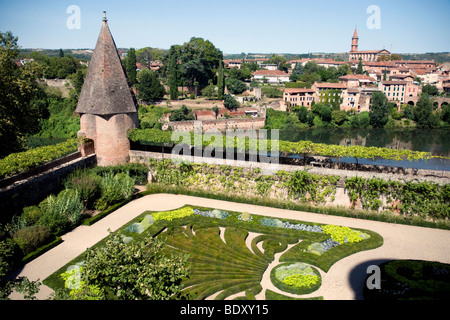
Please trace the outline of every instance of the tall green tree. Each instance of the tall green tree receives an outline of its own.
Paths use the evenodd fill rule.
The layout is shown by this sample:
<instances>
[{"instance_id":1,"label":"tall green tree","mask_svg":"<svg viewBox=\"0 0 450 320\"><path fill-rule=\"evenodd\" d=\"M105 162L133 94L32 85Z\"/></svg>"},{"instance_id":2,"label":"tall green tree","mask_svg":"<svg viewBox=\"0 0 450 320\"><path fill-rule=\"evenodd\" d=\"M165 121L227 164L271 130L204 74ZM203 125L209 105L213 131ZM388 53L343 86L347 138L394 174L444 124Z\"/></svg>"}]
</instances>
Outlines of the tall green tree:
<instances>
[{"instance_id":1,"label":"tall green tree","mask_svg":"<svg viewBox=\"0 0 450 320\"><path fill-rule=\"evenodd\" d=\"M373 93L371 100L369 116L370 116L370 124L375 128L383 128L386 124L388 122L390 110L390 104L387 97L382 92L378 92L378 91Z\"/></svg>"},{"instance_id":2,"label":"tall green tree","mask_svg":"<svg viewBox=\"0 0 450 320\"><path fill-rule=\"evenodd\" d=\"M126 71L129 83L133 86L137 83L137 78L136 80L137 75L136 60L136 55L135 50L134 48L130 48L127 53L126 62Z\"/></svg>"},{"instance_id":3,"label":"tall green tree","mask_svg":"<svg viewBox=\"0 0 450 320\"><path fill-rule=\"evenodd\" d=\"M362 60L360 57L357 69L357 74L363 74L363 67Z\"/></svg>"},{"instance_id":4,"label":"tall green tree","mask_svg":"<svg viewBox=\"0 0 450 320\"><path fill-rule=\"evenodd\" d=\"M39 120L42 114L42 110L36 102L35 98L41 90L35 81L42 76L44 71L43 67L35 63L28 63L22 66L18 67L13 60L18 57L20 50L18 44L18 38L14 36L11 32L4 33L0 32L0 143L1 147L0 152L0 157L4 157L10 153L23 150L25 146L25 139L26 135L36 133L39 129Z\"/></svg>"},{"instance_id":5,"label":"tall green tree","mask_svg":"<svg viewBox=\"0 0 450 320\"><path fill-rule=\"evenodd\" d=\"M178 62L177 56L175 52L170 52L169 55L170 55L169 60L169 89L170 99L174 100L178 98L178 79L177 60Z\"/></svg>"},{"instance_id":6,"label":"tall green tree","mask_svg":"<svg viewBox=\"0 0 450 320\"><path fill-rule=\"evenodd\" d=\"M224 72L224 68L223 61L220 61L219 65L218 78L217 84L218 88L218 100L223 100L224 96L225 82Z\"/></svg>"}]
</instances>

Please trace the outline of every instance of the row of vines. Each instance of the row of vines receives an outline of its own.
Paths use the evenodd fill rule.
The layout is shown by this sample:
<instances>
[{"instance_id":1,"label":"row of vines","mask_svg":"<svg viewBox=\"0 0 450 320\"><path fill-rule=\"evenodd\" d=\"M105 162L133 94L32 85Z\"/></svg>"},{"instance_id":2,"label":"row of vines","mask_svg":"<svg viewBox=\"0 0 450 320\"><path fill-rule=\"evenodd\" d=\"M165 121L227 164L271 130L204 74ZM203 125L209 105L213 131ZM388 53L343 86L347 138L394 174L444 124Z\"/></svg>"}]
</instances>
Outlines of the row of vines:
<instances>
[{"instance_id":1,"label":"row of vines","mask_svg":"<svg viewBox=\"0 0 450 320\"><path fill-rule=\"evenodd\" d=\"M385 148L374 147L352 146L330 145L308 141L301 141L295 142L276 140L278 147L277 151L276 146L272 149L271 140L261 139L257 139L257 137L228 137L219 133L216 135L210 134L198 135L188 132L180 132L164 131L157 129L134 129L129 133L128 137L131 141L136 142L171 143L186 143L192 145L205 147L210 146L217 148L234 148L238 150L248 151L276 151L294 154L305 155L313 155L339 158L350 157L358 159L384 159L397 161L402 160L415 161L436 158L446 158L441 156L435 156L427 152L422 152L410 150L400 150Z\"/></svg>"},{"instance_id":2,"label":"row of vines","mask_svg":"<svg viewBox=\"0 0 450 320\"><path fill-rule=\"evenodd\" d=\"M336 197L337 185L340 179L338 176L312 174L307 171L297 171L291 172L279 171L272 175L264 175L259 168L252 169L222 165L175 163L169 159L163 160L149 159L149 165L153 182L161 185L182 187L192 190L201 190L205 192L247 197L254 196L266 199L285 200L317 206L333 202ZM340 195L348 198L349 207L358 208L365 210L395 212L405 216L418 217L429 219L449 219L450 189L450 184L439 185L431 182L410 182L388 181L376 178L367 179L359 177L352 178L345 178L345 195Z\"/></svg>"}]
</instances>

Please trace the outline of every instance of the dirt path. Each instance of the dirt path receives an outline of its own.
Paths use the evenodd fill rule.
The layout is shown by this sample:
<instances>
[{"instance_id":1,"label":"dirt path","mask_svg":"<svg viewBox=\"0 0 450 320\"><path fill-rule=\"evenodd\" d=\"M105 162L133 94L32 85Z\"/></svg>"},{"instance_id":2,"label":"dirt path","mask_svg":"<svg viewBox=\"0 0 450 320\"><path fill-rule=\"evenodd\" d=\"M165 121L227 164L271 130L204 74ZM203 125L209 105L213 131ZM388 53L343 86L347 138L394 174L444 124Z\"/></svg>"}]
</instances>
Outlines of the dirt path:
<instances>
[{"instance_id":1,"label":"dirt path","mask_svg":"<svg viewBox=\"0 0 450 320\"><path fill-rule=\"evenodd\" d=\"M91 226L81 226L64 236L61 244L24 266L17 276L26 276L31 280L44 279L105 237L109 234L108 230L115 231L128 222L147 210L155 211L172 210L187 205L195 205L233 211L311 222L340 225L356 228L368 229L378 233L384 238L384 244L379 248L354 254L335 263L327 273L323 275L322 287L311 296L322 296L327 300L353 300L361 298L364 281L367 275L366 270L369 265L392 259L417 259L450 263L450 231L364 220L280 209L181 195L162 194L155 194L140 198L127 204ZM37 299L46 299L53 290L43 285ZM18 295L13 295L12 299L20 299Z\"/></svg>"}]
</instances>

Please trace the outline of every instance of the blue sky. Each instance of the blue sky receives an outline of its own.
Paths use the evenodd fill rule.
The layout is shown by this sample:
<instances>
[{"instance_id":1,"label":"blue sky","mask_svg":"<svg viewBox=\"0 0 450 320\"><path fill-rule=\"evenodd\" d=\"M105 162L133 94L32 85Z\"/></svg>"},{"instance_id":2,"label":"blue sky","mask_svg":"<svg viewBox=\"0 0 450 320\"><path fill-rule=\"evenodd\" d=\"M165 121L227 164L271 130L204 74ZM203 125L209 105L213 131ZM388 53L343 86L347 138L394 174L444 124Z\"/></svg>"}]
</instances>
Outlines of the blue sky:
<instances>
[{"instance_id":1,"label":"blue sky","mask_svg":"<svg viewBox=\"0 0 450 320\"><path fill-rule=\"evenodd\" d=\"M450 10L450 0L341 0L270 0L229 0L225 1L207 0L188 0L107 1L47 0L42 1L0 0L0 32L11 31L19 38L19 45L24 48L94 48L100 29L103 9L107 11L108 23L118 47L129 48L155 47L167 49L174 44L182 44L194 36L210 40L213 44L225 53L257 52L272 53L345 52L349 51L354 28L358 26L359 50L390 49L395 53L450 52L450 26L448 14ZM69 29L66 23L71 15L66 12L69 5L77 5L80 9L80 29ZM377 5L380 10L380 28L370 29L366 23L372 15L366 11L370 5Z\"/></svg>"}]
</instances>

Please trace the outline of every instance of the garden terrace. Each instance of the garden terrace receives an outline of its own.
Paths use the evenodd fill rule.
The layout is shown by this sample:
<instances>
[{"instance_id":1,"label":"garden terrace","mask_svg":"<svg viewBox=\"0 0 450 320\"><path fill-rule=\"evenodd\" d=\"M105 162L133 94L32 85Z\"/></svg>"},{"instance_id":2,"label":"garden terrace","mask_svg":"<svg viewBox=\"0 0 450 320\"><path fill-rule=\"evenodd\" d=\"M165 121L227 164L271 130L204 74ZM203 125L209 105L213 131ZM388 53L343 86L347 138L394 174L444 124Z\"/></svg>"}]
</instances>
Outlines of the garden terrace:
<instances>
[{"instance_id":1,"label":"garden terrace","mask_svg":"<svg viewBox=\"0 0 450 320\"><path fill-rule=\"evenodd\" d=\"M347 256L360 251L374 249L384 242L378 234L368 230L342 229L340 233L349 235L354 232L356 236L332 248L328 248L319 254L310 249L311 245L336 236L335 232L327 233L323 231L324 225L264 217L246 213L220 210L209 208L187 206L176 210L160 212L147 211L115 232L120 234L126 243L143 239L149 234L165 240L167 252L175 254L189 254L190 277L183 281L184 287L182 295L189 299L252 299L264 289L267 284L261 283L262 276L276 253L282 253L280 260L286 264L302 262L315 267L326 273L335 262ZM66 271L69 266L83 262L83 255L56 272L43 282L55 289L64 287L64 282L60 275ZM307 298L321 298L312 292ZM251 233L253 235L248 242ZM103 241L97 245L102 245ZM317 289L320 285L313 288Z\"/></svg>"}]
</instances>

